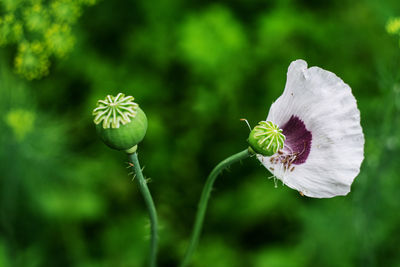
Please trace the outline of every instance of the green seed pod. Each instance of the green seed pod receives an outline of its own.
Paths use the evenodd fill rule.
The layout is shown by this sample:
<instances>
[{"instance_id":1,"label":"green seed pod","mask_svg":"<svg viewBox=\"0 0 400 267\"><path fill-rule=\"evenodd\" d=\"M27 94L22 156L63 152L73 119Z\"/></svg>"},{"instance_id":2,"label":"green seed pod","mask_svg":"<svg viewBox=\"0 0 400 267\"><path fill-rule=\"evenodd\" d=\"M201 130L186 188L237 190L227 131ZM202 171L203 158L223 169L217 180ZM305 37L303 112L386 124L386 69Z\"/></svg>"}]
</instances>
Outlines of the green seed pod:
<instances>
[{"instance_id":1,"label":"green seed pod","mask_svg":"<svg viewBox=\"0 0 400 267\"><path fill-rule=\"evenodd\" d=\"M145 114L139 107L137 103L133 102L134 98L131 96L126 96L120 92L116 97L109 95L103 100L99 100L97 103L97 107L93 110L94 120L97 132L105 144L114 149L119 150L124 150L130 153L134 152L136 146L145 136L147 129L147 119Z\"/></svg>"},{"instance_id":2,"label":"green seed pod","mask_svg":"<svg viewBox=\"0 0 400 267\"><path fill-rule=\"evenodd\" d=\"M255 152L264 156L270 156L278 152L278 150L283 148L285 139L285 137L282 133L282 129L281 129L276 125L270 121L261 121L250 133L248 140L249 145Z\"/></svg>"}]
</instances>

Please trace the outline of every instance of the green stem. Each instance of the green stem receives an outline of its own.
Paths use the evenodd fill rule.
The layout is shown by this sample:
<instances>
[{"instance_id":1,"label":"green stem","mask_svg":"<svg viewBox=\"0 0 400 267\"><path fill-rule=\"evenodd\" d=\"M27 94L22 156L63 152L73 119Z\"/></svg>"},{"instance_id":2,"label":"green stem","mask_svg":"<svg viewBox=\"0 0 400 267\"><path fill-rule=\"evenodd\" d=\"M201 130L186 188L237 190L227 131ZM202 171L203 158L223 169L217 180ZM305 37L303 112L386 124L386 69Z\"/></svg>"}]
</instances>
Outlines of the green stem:
<instances>
[{"instance_id":1,"label":"green stem","mask_svg":"<svg viewBox=\"0 0 400 267\"><path fill-rule=\"evenodd\" d=\"M158 240L157 229L157 215L154 203L147 185L146 181L143 176L136 152L129 154L129 159L133 164L132 168L136 175L136 179L139 186L140 191L143 196L149 215L150 219L151 229L151 241L150 254L150 258L149 267L156 267L157 247Z\"/></svg>"},{"instance_id":2,"label":"green stem","mask_svg":"<svg viewBox=\"0 0 400 267\"><path fill-rule=\"evenodd\" d=\"M204 219L207 207L209 197L214 183L217 177L224 169L228 167L232 164L236 162L247 158L253 154L247 149L242 151L227 158L218 164L212 171L208 177L204 186L199 203L194 226L189 246L182 262L181 267L184 267L188 265L193 254L197 246L201 232Z\"/></svg>"}]
</instances>

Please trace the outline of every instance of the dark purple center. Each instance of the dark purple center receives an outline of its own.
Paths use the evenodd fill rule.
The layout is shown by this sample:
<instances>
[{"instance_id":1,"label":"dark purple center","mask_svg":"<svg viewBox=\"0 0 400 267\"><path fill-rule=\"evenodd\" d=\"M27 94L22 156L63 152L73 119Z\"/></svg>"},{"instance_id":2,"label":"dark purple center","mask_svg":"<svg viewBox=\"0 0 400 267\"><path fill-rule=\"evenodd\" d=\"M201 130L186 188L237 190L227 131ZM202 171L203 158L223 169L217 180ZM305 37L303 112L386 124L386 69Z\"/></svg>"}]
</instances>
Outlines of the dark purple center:
<instances>
[{"instance_id":1,"label":"dark purple center","mask_svg":"<svg viewBox=\"0 0 400 267\"><path fill-rule=\"evenodd\" d=\"M298 165L304 163L308 157L311 148L312 136L311 132L307 130L303 121L296 116L292 115L287 123L282 127L283 133L286 137L285 144L285 148L286 146L288 151L285 151L295 156L292 164Z\"/></svg>"}]
</instances>

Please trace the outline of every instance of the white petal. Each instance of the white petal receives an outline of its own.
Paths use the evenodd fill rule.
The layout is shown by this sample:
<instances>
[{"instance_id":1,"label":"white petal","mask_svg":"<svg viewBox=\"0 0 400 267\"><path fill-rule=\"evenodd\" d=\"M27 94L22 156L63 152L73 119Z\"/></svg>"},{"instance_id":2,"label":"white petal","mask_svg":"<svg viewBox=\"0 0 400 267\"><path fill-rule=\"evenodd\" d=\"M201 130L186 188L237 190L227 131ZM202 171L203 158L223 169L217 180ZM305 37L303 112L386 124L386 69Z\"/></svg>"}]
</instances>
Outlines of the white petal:
<instances>
[{"instance_id":1,"label":"white petal","mask_svg":"<svg viewBox=\"0 0 400 267\"><path fill-rule=\"evenodd\" d=\"M317 67L307 68L307 63L302 60L296 60L290 64L287 76L287 82L283 94L272 104L267 119L280 126L284 125L293 114L302 120L307 128L312 134L311 150L306 162L295 166L293 171L285 170L277 164L271 163L269 157L258 156L259 160L269 169L273 169L273 174L288 186L301 192L307 196L321 198L345 195L350 191L351 184L360 171L360 166L364 157L364 138L360 122L360 113L350 87L333 73Z\"/></svg>"}]
</instances>

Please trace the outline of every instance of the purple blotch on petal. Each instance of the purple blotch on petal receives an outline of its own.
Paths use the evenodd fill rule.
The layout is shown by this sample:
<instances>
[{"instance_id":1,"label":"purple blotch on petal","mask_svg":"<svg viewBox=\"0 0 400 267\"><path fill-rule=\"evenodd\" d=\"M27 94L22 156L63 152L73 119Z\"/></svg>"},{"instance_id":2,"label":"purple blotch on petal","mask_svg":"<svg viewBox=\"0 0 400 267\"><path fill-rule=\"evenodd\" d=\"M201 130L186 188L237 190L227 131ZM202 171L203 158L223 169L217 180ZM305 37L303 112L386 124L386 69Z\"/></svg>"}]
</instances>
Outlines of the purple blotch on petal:
<instances>
[{"instance_id":1,"label":"purple blotch on petal","mask_svg":"<svg viewBox=\"0 0 400 267\"><path fill-rule=\"evenodd\" d=\"M294 115L292 115L288 122L286 122L282 128L284 134L286 138L285 143L285 147L288 147L290 152L296 156L295 160L291 163L298 165L306 162L311 149L312 135L310 131L306 129L304 122Z\"/></svg>"}]
</instances>

